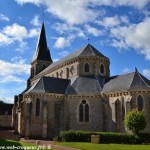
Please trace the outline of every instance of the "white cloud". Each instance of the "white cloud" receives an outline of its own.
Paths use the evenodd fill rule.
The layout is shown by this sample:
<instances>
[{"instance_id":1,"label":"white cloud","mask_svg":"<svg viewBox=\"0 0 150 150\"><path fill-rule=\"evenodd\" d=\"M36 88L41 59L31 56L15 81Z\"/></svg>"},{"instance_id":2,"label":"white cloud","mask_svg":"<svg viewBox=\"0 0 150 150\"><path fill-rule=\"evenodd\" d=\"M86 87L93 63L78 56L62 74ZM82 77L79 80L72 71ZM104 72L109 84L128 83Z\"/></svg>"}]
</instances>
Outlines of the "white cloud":
<instances>
[{"instance_id":1,"label":"white cloud","mask_svg":"<svg viewBox=\"0 0 150 150\"><path fill-rule=\"evenodd\" d=\"M75 37L72 35L68 36L67 38L63 37L58 37L55 43L54 42L54 47L58 49L64 49L62 48L70 46L71 43Z\"/></svg>"},{"instance_id":2,"label":"white cloud","mask_svg":"<svg viewBox=\"0 0 150 150\"><path fill-rule=\"evenodd\" d=\"M60 59L57 58L53 59L53 62L55 62L59 60Z\"/></svg>"},{"instance_id":3,"label":"white cloud","mask_svg":"<svg viewBox=\"0 0 150 150\"><path fill-rule=\"evenodd\" d=\"M113 37L115 37L116 38L118 42L122 42L126 49L127 48L133 48L139 53L145 55L145 58L149 60L150 60L150 34L148 34L150 30L150 18L147 18L141 22L137 24L131 24L128 26L118 27L111 29L112 38Z\"/></svg>"},{"instance_id":4,"label":"white cloud","mask_svg":"<svg viewBox=\"0 0 150 150\"><path fill-rule=\"evenodd\" d=\"M149 77L150 77L150 70L148 69L144 69L142 72L144 76Z\"/></svg>"},{"instance_id":5,"label":"white cloud","mask_svg":"<svg viewBox=\"0 0 150 150\"><path fill-rule=\"evenodd\" d=\"M3 28L0 32L0 46L7 45L11 44L17 41L18 43L19 41L18 48L15 50L22 52L27 49L28 49L27 42L23 41L29 38L37 37L39 35L40 29L38 28L33 28L29 30L28 30L23 26L19 25L15 23L13 25L7 26Z\"/></svg>"},{"instance_id":6,"label":"white cloud","mask_svg":"<svg viewBox=\"0 0 150 150\"><path fill-rule=\"evenodd\" d=\"M7 21L7 22L11 20L6 16L2 14L0 14L0 20Z\"/></svg>"},{"instance_id":7,"label":"white cloud","mask_svg":"<svg viewBox=\"0 0 150 150\"><path fill-rule=\"evenodd\" d=\"M46 6L48 12L52 14L62 20L70 24L81 24L89 22L91 22L97 18L103 12L98 11L95 9L97 6L101 6L103 5L116 7L121 6L126 6L135 7L133 8L141 9L145 6L150 2L150 0L61 0L61 4L60 5L60 0L16 0L17 3L22 5L26 3L31 3L37 5L37 6L42 5Z\"/></svg>"},{"instance_id":8,"label":"white cloud","mask_svg":"<svg viewBox=\"0 0 150 150\"><path fill-rule=\"evenodd\" d=\"M0 61L1 66L0 64L0 71L1 69L0 73L0 76L16 75L25 74L29 74L30 70L30 65L23 63L24 60L21 60L20 58L20 60L13 63L8 62L1 60Z\"/></svg>"},{"instance_id":9,"label":"white cloud","mask_svg":"<svg viewBox=\"0 0 150 150\"><path fill-rule=\"evenodd\" d=\"M53 28L60 34L65 34L65 33L69 34L72 33L76 35L77 36L81 37L85 37L84 31L79 27L77 26L65 23L56 23L51 27Z\"/></svg>"},{"instance_id":10,"label":"white cloud","mask_svg":"<svg viewBox=\"0 0 150 150\"><path fill-rule=\"evenodd\" d=\"M104 20L100 21L96 21L96 23L105 27L112 27L117 26L121 23L119 17L117 16L113 16L115 17L106 17L102 19Z\"/></svg>"},{"instance_id":11,"label":"white cloud","mask_svg":"<svg viewBox=\"0 0 150 150\"><path fill-rule=\"evenodd\" d=\"M69 40L64 38L65 37L59 37L56 41L54 45L55 48L63 48L69 46L70 44Z\"/></svg>"},{"instance_id":12,"label":"white cloud","mask_svg":"<svg viewBox=\"0 0 150 150\"><path fill-rule=\"evenodd\" d=\"M32 3L36 5L40 5L38 4L42 3L42 1L44 2L44 0L19 0L15 0L18 4L22 5L26 3Z\"/></svg>"},{"instance_id":13,"label":"white cloud","mask_svg":"<svg viewBox=\"0 0 150 150\"><path fill-rule=\"evenodd\" d=\"M125 67L122 72L125 73L129 73L131 71L126 67Z\"/></svg>"},{"instance_id":14,"label":"white cloud","mask_svg":"<svg viewBox=\"0 0 150 150\"><path fill-rule=\"evenodd\" d=\"M64 57L68 55L70 53L67 51L62 51L58 53L61 57Z\"/></svg>"},{"instance_id":15,"label":"white cloud","mask_svg":"<svg viewBox=\"0 0 150 150\"><path fill-rule=\"evenodd\" d=\"M22 83L25 82L24 80L16 76L12 75L7 75L9 76L5 76L1 77L0 82L0 83L4 84L12 82Z\"/></svg>"},{"instance_id":16,"label":"white cloud","mask_svg":"<svg viewBox=\"0 0 150 150\"><path fill-rule=\"evenodd\" d=\"M8 36L1 33L0 34L0 46L4 45L8 45L12 43L13 41L14 40L8 37Z\"/></svg>"},{"instance_id":17,"label":"white cloud","mask_svg":"<svg viewBox=\"0 0 150 150\"><path fill-rule=\"evenodd\" d=\"M25 64L26 60L27 59L23 59L21 56L16 56L12 58L11 57L11 62L15 63L15 64L19 63L17 64Z\"/></svg>"},{"instance_id":18,"label":"white cloud","mask_svg":"<svg viewBox=\"0 0 150 150\"><path fill-rule=\"evenodd\" d=\"M85 25L85 28L89 34L92 34L94 36L98 36L103 34L102 31L90 26L91 25Z\"/></svg>"},{"instance_id":19,"label":"white cloud","mask_svg":"<svg viewBox=\"0 0 150 150\"><path fill-rule=\"evenodd\" d=\"M40 26L41 24L39 20L39 16L34 16L34 17L31 21L30 23L35 26Z\"/></svg>"}]
</instances>

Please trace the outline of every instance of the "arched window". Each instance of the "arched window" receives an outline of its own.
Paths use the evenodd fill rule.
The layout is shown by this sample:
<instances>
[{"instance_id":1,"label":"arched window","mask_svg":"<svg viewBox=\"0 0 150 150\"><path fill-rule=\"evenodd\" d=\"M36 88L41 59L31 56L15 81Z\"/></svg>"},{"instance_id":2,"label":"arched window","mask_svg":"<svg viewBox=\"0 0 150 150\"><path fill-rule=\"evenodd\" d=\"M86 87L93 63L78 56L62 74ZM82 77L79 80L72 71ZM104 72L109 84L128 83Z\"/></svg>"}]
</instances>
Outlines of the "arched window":
<instances>
[{"instance_id":1,"label":"arched window","mask_svg":"<svg viewBox=\"0 0 150 150\"><path fill-rule=\"evenodd\" d=\"M137 101L138 111L142 111L143 109L143 100L141 95L139 95L137 99Z\"/></svg>"},{"instance_id":2,"label":"arched window","mask_svg":"<svg viewBox=\"0 0 150 150\"><path fill-rule=\"evenodd\" d=\"M79 121L82 122L83 122L83 106L84 105L80 104L79 109Z\"/></svg>"},{"instance_id":3,"label":"arched window","mask_svg":"<svg viewBox=\"0 0 150 150\"><path fill-rule=\"evenodd\" d=\"M89 122L89 106L86 102L86 100L82 100L81 104L79 106L79 121L82 122Z\"/></svg>"},{"instance_id":4,"label":"arched window","mask_svg":"<svg viewBox=\"0 0 150 150\"><path fill-rule=\"evenodd\" d=\"M56 75L57 79L59 77L59 73L57 71Z\"/></svg>"},{"instance_id":5,"label":"arched window","mask_svg":"<svg viewBox=\"0 0 150 150\"><path fill-rule=\"evenodd\" d=\"M47 67L45 66L47 65L43 64L43 70Z\"/></svg>"},{"instance_id":6,"label":"arched window","mask_svg":"<svg viewBox=\"0 0 150 150\"><path fill-rule=\"evenodd\" d=\"M100 73L102 73L103 75L104 71L104 65L102 63L100 66Z\"/></svg>"},{"instance_id":7,"label":"arched window","mask_svg":"<svg viewBox=\"0 0 150 150\"><path fill-rule=\"evenodd\" d=\"M36 74L38 74L40 72L40 68L38 63L36 66Z\"/></svg>"},{"instance_id":8,"label":"arched window","mask_svg":"<svg viewBox=\"0 0 150 150\"><path fill-rule=\"evenodd\" d=\"M89 72L89 64L87 62L84 67L84 72Z\"/></svg>"},{"instance_id":9,"label":"arched window","mask_svg":"<svg viewBox=\"0 0 150 150\"><path fill-rule=\"evenodd\" d=\"M68 80L69 76L69 68L66 68L66 77Z\"/></svg>"},{"instance_id":10,"label":"arched window","mask_svg":"<svg viewBox=\"0 0 150 150\"><path fill-rule=\"evenodd\" d=\"M39 116L40 114L40 100L38 98L36 101L36 116Z\"/></svg>"},{"instance_id":11,"label":"arched window","mask_svg":"<svg viewBox=\"0 0 150 150\"><path fill-rule=\"evenodd\" d=\"M34 77L34 68L31 68L31 77Z\"/></svg>"}]
</instances>

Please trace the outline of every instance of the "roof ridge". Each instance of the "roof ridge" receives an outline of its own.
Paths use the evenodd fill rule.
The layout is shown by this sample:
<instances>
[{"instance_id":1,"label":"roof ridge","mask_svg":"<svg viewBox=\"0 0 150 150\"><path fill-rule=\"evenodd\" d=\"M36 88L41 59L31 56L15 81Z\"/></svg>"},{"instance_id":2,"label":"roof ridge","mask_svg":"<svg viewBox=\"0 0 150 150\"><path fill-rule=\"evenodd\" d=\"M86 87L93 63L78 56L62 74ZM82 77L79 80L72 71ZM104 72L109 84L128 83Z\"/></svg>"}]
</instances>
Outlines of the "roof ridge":
<instances>
[{"instance_id":1,"label":"roof ridge","mask_svg":"<svg viewBox=\"0 0 150 150\"><path fill-rule=\"evenodd\" d=\"M45 86L44 80L44 76L42 76L43 85L43 89L45 93L46 92L45 88L44 84Z\"/></svg>"},{"instance_id":2,"label":"roof ridge","mask_svg":"<svg viewBox=\"0 0 150 150\"><path fill-rule=\"evenodd\" d=\"M141 74L137 71L136 71L142 81L149 87L150 87L143 79L141 76Z\"/></svg>"},{"instance_id":3,"label":"roof ridge","mask_svg":"<svg viewBox=\"0 0 150 150\"><path fill-rule=\"evenodd\" d=\"M86 45L82 48L78 51L81 51L79 55L80 56L87 47L89 44Z\"/></svg>"},{"instance_id":4,"label":"roof ridge","mask_svg":"<svg viewBox=\"0 0 150 150\"><path fill-rule=\"evenodd\" d=\"M135 75L135 72L131 72L134 73L134 75L132 79L131 84L130 84L128 89L130 89L131 86L133 82Z\"/></svg>"},{"instance_id":5,"label":"roof ridge","mask_svg":"<svg viewBox=\"0 0 150 150\"><path fill-rule=\"evenodd\" d=\"M89 45L91 50L94 55L95 53L93 51L92 46L91 48L91 44L87 44Z\"/></svg>"}]
</instances>

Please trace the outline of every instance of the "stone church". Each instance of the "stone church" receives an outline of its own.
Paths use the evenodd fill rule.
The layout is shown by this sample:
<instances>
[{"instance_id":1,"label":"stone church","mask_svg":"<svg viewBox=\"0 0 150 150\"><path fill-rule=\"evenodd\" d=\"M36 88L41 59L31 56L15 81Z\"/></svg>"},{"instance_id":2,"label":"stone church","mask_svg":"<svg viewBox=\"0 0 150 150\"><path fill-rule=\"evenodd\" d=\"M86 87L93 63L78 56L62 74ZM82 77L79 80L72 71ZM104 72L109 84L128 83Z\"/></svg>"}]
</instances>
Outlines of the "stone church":
<instances>
[{"instance_id":1,"label":"stone church","mask_svg":"<svg viewBox=\"0 0 150 150\"><path fill-rule=\"evenodd\" d=\"M60 131L65 130L82 130L110 132L125 132L123 122L126 114L133 109L143 110L147 120L147 126L143 132L150 132L150 81L141 74L140 74L136 68L134 72L115 76L110 76L110 60L90 44L88 44L71 54L56 62L52 61L51 55L47 45L44 23L43 22L37 45L31 64L31 71L29 79L27 81L27 88L22 93L15 97L13 111L13 123L14 131L19 133L22 137L41 138L51 138L59 134Z\"/></svg>"}]
</instances>

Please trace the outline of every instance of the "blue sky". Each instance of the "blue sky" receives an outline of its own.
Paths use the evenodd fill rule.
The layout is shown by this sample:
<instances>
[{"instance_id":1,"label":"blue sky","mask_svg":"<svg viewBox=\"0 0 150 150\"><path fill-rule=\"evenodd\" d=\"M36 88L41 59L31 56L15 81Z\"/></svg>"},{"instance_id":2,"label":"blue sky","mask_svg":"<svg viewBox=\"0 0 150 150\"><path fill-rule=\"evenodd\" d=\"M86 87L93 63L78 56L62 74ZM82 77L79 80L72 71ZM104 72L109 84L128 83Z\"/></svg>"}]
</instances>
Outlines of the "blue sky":
<instances>
[{"instance_id":1,"label":"blue sky","mask_svg":"<svg viewBox=\"0 0 150 150\"><path fill-rule=\"evenodd\" d=\"M136 66L140 72L148 78L150 78L150 0L1 0L0 11L0 52L1 50L0 59L0 99L12 104L14 95L21 93L26 88L26 81L29 76L30 65L37 41L43 19L43 11L44 13L44 19L46 31L48 45L50 49L53 60L56 61L88 43L87 39L90 38L90 43L106 56L110 58L111 66L110 64L111 75L116 75L133 72Z\"/></svg>"}]
</instances>

